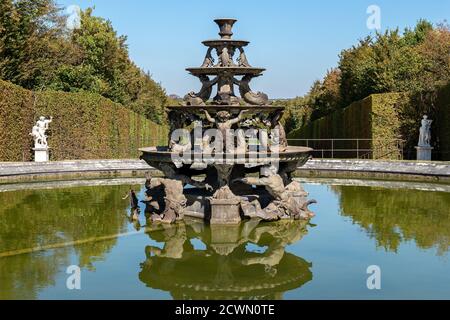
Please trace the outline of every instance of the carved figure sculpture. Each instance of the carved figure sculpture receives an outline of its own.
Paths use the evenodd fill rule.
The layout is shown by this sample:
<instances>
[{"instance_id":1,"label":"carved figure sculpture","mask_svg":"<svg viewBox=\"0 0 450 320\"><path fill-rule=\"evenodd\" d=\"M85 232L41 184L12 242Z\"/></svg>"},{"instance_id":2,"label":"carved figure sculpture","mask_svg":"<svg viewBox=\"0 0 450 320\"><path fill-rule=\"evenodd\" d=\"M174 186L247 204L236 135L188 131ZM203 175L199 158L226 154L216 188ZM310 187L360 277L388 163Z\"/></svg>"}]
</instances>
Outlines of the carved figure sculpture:
<instances>
[{"instance_id":1,"label":"carved figure sculpture","mask_svg":"<svg viewBox=\"0 0 450 320\"><path fill-rule=\"evenodd\" d=\"M164 223L174 223L177 219L181 219L183 216L183 211L186 205L187 200L183 193L183 182L181 181L168 178L151 178L148 184L150 189L160 187L158 186L163 186L165 193L164 202L165 200L165 208L164 212L160 215L154 214L152 216L152 220L155 221L159 220Z\"/></svg>"},{"instance_id":2,"label":"carved figure sculpture","mask_svg":"<svg viewBox=\"0 0 450 320\"><path fill-rule=\"evenodd\" d=\"M137 221L139 218L140 209L139 206L139 202L135 192L133 189L129 189L131 190L127 193L123 199L124 200L128 198L129 198L130 204L131 214L129 218L133 221Z\"/></svg>"},{"instance_id":3,"label":"carved figure sculpture","mask_svg":"<svg viewBox=\"0 0 450 320\"><path fill-rule=\"evenodd\" d=\"M288 144L287 142L286 133L283 126L280 121L282 114L281 112L277 112L273 118L272 119L271 124L272 128L271 133L271 151L273 152L277 151L280 152L284 152L287 148Z\"/></svg>"},{"instance_id":4,"label":"carved figure sculpture","mask_svg":"<svg viewBox=\"0 0 450 320\"><path fill-rule=\"evenodd\" d=\"M39 128L35 125L34 127L33 125L32 132L29 134L33 137L35 144L35 148L39 148L43 146L43 139L40 133Z\"/></svg>"},{"instance_id":5,"label":"carved figure sculpture","mask_svg":"<svg viewBox=\"0 0 450 320\"><path fill-rule=\"evenodd\" d=\"M205 58L201 66L202 67L209 67L213 66L214 62L214 58L212 57L211 53L213 49L212 47L209 47L206 54Z\"/></svg>"},{"instance_id":6,"label":"carved figure sculpture","mask_svg":"<svg viewBox=\"0 0 450 320\"><path fill-rule=\"evenodd\" d=\"M206 75L199 75L198 77L203 85L198 93L196 93L192 91L187 94L183 99L183 105L192 106L192 105L199 106L204 106L206 101L210 98L212 92L212 88L218 81L218 77L213 78L215 79L210 80L210 78Z\"/></svg>"},{"instance_id":7,"label":"carved figure sculpture","mask_svg":"<svg viewBox=\"0 0 450 320\"><path fill-rule=\"evenodd\" d=\"M240 105L240 99L235 96L233 87L234 79L233 75L229 73L225 72L219 77L218 82L218 90L217 94L214 99L217 104L226 105Z\"/></svg>"},{"instance_id":8,"label":"carved figure sculpture","mask_svg":"<svg viewBox=\"0 0 450 320\"><path fill-rule=\"evenodd\" d=\"M33 125L32 132L29 134L34 137L35 143L35 148L48 148L47 137L45 134L49 127L49 125L52 121L54 117L50 117L50 119L46 119L45 117L41 116L34 126Z\"/></svg>"},{"instance_id":9,"label":"carved figure sculpture","mask_svg":"<svg viewBox=\"0 0 450 320\"><path fill-rule=\"evenodd\" d=\"M221 48L220 52L218 52L219 59L219 63L215 66L224 67L229 67L234 65L227 47L226 46Z\"/></svg>"},{"instance_id":10,"label":"carved figure sculpture","mask_svg":"<svg viewBox=\"0 0 450 320\"><path fill-rule=\"evenodd\" d=\"M424 115L422 120L421 121L421 125L419 133L419 139L418 146L423 146L428 147L430 146L431 138L431 124L434 120L429 120L427 115Z\"/></svg>"},{"instance_id":11,"label":"carved figure sculpture","mask_svg":"<svg viewBox=\"0 0 450 320\"><path fill-rule=\"evenodd\" d=\"M204 75L199 75L199 78L202 84L200 91L195 95L199 97L205 102L210 98L212 92L212 88L218 81L218 77L215 77L215 78L211 80L208 76Z\"/></svg>"},{"instance_id":12,"label":"carved figure sculpture","mask_svg":"<svg viewBox=\"0 0 450 320\"><path fill-rule=\"evenodd\" d=\"M256 206L255 207L255 215L267 221L279 220L277 219L290 217L294 219L307 219L311 217L310 212L307 208L308 205L316 202L313 200L308 201L301 205L296 201L290 192L292 188L286 188L281 177L276 173L277 171L274 166L265 166L261 168L261 173L262 177L258 178L254 177L243 178L235 180L250 185L263 186L274 199L267 207L261 210L259 204L256 200L249 204ZM248 203L244 203L244 206L248 206Z\"/></svg>"},{"instance_id":13,"label":"carved figure sculpture","mask_svg":"<svg viewBox=\"0 0 450 320\"><path fill-rule=\"evenodd\" d=\"M268 97L266 93L260 92L254 93L256 92L251 91L249 84L253 77L256 77L252 75L244 75L241 80L233 79L233 83L234 83L239 86L239 91L241 96L244 100L246 102L252 105L264 105L268 103Z\"/></svg>"},{"instance_id":14,"label":"carved figure sculpture","mask_svg":"<svg viewBox=\"0 0 450 320\"><path fill-rule=\"evenodd\" d=\"M241 67L251 67L251 65L249 64L247 59L243 48L241 47L239 47L240 54L238 60L238 66Z\"/></svg>"},{"instance_id":15,"label":"carved figure sculpture","mask_svg":"<svg viewBox=\"0 0 450 320\"><path fill-rule=\"evenodd\" d=\"M237 118L230 119L231 115L228 111L219 111L216 115L217 119L211 117L207 110L203 110L205 114L206 119L211 123L215 125L218 130L220 131L224 142L228 141L229 144L228 146L222 144L228 148L225 150L230 150L230 148L234 150L234 141L229 141L231 139L226 139L227 135L231 137L230 131L231 127L241 121L243 118L244 113L249 110L241 110Z\"/></svg>"},{"instance_id":16,"label":"carved figure sculpture","mask_svg":"<svg viewBox=\"0 0 450 320\"><path fill-rule=\"evenodd\" d=\"M194 105L195 106L204 106L205 104L202 98L198 97L196 93L193 90L183 97L183 105L190 106Z\"/></svg>"},{"instance_id":17,"label":"carved figure sculpture","mask_svg":"<svg viewBox=\"0 0 450 320\"><path fill-rule=\"evenodd\" d=\"M156 187L163 184L166 195L164 199L165 201L165 209L163 213L161 218L163 223L174 223L178 219L183 219L183 211L185 207L187 201L183 193L183 185L181 181L174 180L170 179L160 178L155 178L155 180L152 179L150 187Z\"/></svg>"}]
</instances>

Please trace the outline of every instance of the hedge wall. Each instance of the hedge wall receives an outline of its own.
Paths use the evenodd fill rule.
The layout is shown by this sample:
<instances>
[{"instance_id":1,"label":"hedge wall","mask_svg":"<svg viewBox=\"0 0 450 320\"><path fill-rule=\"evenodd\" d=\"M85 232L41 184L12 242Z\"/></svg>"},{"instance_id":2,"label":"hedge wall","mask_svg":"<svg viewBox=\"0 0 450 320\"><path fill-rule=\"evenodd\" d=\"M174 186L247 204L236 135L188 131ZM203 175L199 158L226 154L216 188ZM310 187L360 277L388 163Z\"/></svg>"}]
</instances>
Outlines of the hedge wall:
<instances>
[{"instance_id":1,"label":"hedge wall","mask_svg":"<svg viewBox=\"0 0 450 320\"><path fill-rule=\"evenodd\" d=\"M338 151L331 155L331 151L323 153L325 157L351 158L364 156L378 158L398 158L396 143L391 141L400 137L400 123L398 119L396 104L406 95L399 93L391 93L387 94L374 94L369 96L362 100L353 103L344 109L338 110L327 116L314 121L308 125L302 128L293 131L288 134L288 138L293 139L373 139L373 145L370 141L362 140L358 142L353 140L343 141L334 141L332 146L332 141L309 141L308 145L316 149L366 149L357 154L356 151ZM290 144L304 145L306 141L290 141ZM366 150L374 150L373 153Z\"/></svg>"},{"instance_id":2,"label":"hedge wall","mask_svg":"<svg viewBox=\"0 0 450 320\"><path fill-rule=\"evenodd\" d=\"M441 160L450 160L450 83L438 91L437 102L436 100L437 115L435 121L432 125L432 137L434 132L437 137L438 149Z\"/></svg>"},{"instance_id":3,"label":"hedge wall","mask_svg":"<svg viewBox=\"0 0 450 320\"><path fill-rule=\"evenodd\" d=\"M139 156L138 147L167 143L167 128L156 124L121 105L95 94L87 93L70 93L54 91L31 92L8 82L0 81L0 154L0 161L32 161L33 138L28 134L39 116L53 116L53 120L48 131L51 160L110 158L135 158Z\"/></svg>"}]
</instances>

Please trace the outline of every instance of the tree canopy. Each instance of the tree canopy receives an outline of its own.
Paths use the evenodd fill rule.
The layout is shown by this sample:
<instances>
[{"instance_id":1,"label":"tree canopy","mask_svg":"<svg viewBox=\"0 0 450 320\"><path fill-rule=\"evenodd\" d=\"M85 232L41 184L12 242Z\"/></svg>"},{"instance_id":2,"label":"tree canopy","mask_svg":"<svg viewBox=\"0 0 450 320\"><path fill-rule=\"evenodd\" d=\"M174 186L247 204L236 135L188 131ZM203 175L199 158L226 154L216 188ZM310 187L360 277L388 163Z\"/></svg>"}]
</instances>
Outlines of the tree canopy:
<instances>
[{"instance_id":1,"label":"tree canopy","mask_svg":"<svg viewBox=\"0 0 450 320\"><path fill-rule=\"evenodd\" d=\"M345 107L374 93L401 92L410 92L424 98L423 104L432 104L432 93L450 81L450 27L444 23L433 26L429 21L419 20L414 28L407 28L402 32L396 29L366 37L350 48L341 51L337 68L329 70L323 79L315 81L310 90L304 97L294 99L293 101L302 102L295 109L302 114L309 114L309 117L302 116L302 119L314 120L324 116L339 108ZM290 125L299 128L307 122L304 121L296 122Z\"/></svg>"},{"instance_id":2,"label":"tree canopy","mask_svg":"<svg viewBox=\"0 0 450 320\"><path fill-rule=\"evenodd\" d=\"M112 100L123 104L155 121L160 122L164 114L163 107L166 102L166 95L162 87L151 78L150 74L137 67L130 59L125 36L119 36L113 27L111 21L93 15L93 9L89 8L80 12L80 27L72 30L67 27L67 17L53 0L0 0L0 78L32 90L52 89L73 92L85 91L97 93Z\"/></svg>"}]
</instances>

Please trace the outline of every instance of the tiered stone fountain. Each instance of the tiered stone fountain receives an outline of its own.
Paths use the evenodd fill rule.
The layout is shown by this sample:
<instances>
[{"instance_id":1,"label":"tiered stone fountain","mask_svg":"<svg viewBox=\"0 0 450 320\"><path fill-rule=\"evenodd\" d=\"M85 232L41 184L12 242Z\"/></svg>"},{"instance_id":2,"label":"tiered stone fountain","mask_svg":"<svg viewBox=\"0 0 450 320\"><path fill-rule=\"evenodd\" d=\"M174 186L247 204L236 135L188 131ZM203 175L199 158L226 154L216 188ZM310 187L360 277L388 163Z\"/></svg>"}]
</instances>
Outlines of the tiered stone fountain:
<instances>
[{"instance_id":1,"label":"tiered stone fountain","mask_svg":"<svg viewBox=\"0 0 450 320\"><path fill-rule=\"evenodd\" d=\"M168 107L168 116L171 128L167 146L142 148L141 158L164 173L164 178L147 178L147 207L152 220L172 223L186 216L201 218L213 224L235 224L246 218L254 218L269 221L284 219L309 219L313 214L306 208L312 201L306 199L307 194L299 183L291 179L292 172L307 161L312 148L288 146L284 129L280 121L285 107L271 105L265 93L251 91L249 84L252 79L261 75L266 69L251 67L243 50L250 42L231 39L234 19L217 19L221 38L217 40L209 40L202 42L208 49L201 67L185 69L200 79L202 86L198 92L190 92L184 97L182 105ZM214 87L218 87L216 95L210 100ZM235 85L239 90L240 98L235 93ZM212 57L215 52L217 61ZM239 52L238 58L233 57Z\"/></svg>"}]
</instances>

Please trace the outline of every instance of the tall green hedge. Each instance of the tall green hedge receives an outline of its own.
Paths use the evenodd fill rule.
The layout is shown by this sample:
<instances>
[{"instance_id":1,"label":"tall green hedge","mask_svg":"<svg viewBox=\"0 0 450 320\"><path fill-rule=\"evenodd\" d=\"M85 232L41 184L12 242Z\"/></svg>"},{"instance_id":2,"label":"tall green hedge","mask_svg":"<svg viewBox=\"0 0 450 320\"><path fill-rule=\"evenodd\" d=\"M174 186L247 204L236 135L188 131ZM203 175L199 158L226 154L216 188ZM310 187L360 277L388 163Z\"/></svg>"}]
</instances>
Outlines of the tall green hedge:
<instances>
[{"instance_id":1,"label":"tall green hedge","mask_svg":"<svg viewBox=\"0 0 450 320\"><path fill-rule=\"evenodd\" d=\"M360 151L358 154L354 151L336 151L332 157L345 158L349 158L367 156L377 158L381 157L390 158L397 158L398 156L395 151L396 147L395 139L399 138L400 134L400 125L395 105L405 95L398 93L390 93L388 94L373 94L362 100L354 102L346 108L338 110L327 116L314 121L308 125L302 128L293 131L288 134L288 138L293 139L371 139L358 141L352 140L344 140L332 142L328 140L324 141L309 141L308 145L316 149L357 149L374 150L373 153L366 151ZM297 141L293 140L289 144L306 144L305 140ZM330 157L331 152L325 152L323 156Z\"/></svg>"},{"instance_id":2,"label":"tall green hedge","mask_svg":"<svg viewBox=\"0 0 450 320\"><path fill-rule=\"evenodd\" d=\"M54 91L31 92L8 82L0 81L0 153L0 161L28 161L32 160L33 139L29 134L33 125L39 116L53 116L53 121L48 131L51 160L110 158L135 158L139 156L138 147L156 145L166 142L167 128L156 124L142 116L135 113L120 104L92 93L70 93Z\"/></svg>"},{"instance_id":3,"label":"tall green hedge","mask_svg":"<svg viewBox=\"0 0 450 320\"><path fill-rule=\"evenodd\" d=\"M374 139L372 144L360 142L359 147L373 149L373 158L398 159L398 146L396 142L388 143L397 139L404 140L403 151L404 158L415 159L416 155L415 147L418 141L420 122L424 114L428 115L430 119L435 120L432 124L432 138L431 143L434 148L432 156L432 160L450 160L450 84L449 84L432 92L433 102L424 102L423 93L395 93L373 94L362 100L353 103L344 109L338 110L329 115L314 121L302 128L290 132L288 137L292 139ZM354 141L335 142L334 148L342 148L354 149L356 146ZM330 141L322 142L311 142L310 146L317 149L330 149ZM357 157L355 152L339 152L335 157ZM304 141L298 141L297 144L304 144ZM295 140L290 143L295 145ZM327 152L326 157L331 156Z\"/></svg>"},{"instance_id":4,"label":"tall green hedge","mask_svg":"<svg viewBox=\"0 0 450 320\"><path fill-rule=\"evenodd\" d=\"M432 123L432 136L434 132L437 137L437 140L439 149L440 159L443 160L450 160L450 82L448 85L440 89L438 93L436 104L437 110L437 114L434 125L434 127Z\"/></svg>"}]
</instances>

